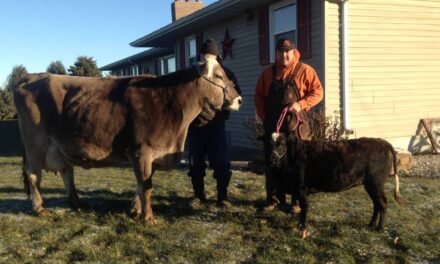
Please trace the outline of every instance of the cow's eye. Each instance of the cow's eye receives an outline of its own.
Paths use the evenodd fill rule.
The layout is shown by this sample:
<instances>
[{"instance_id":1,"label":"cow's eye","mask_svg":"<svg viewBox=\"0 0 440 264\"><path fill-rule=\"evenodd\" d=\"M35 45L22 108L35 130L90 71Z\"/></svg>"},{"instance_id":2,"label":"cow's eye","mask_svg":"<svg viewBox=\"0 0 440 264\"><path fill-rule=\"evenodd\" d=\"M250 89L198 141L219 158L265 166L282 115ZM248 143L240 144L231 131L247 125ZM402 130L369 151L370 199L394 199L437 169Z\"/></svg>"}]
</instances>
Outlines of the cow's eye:
<instances>
[{"instance_id":1,"label":"cow's eye","mask_svg":"<svg viewBox=\"0 0 440 264\"><path fill-rule=\"evenodd\" d=\"M223 80L223 76L219 74L214 74L215 77L221 80Z\"/></svg>"}]
</instances>

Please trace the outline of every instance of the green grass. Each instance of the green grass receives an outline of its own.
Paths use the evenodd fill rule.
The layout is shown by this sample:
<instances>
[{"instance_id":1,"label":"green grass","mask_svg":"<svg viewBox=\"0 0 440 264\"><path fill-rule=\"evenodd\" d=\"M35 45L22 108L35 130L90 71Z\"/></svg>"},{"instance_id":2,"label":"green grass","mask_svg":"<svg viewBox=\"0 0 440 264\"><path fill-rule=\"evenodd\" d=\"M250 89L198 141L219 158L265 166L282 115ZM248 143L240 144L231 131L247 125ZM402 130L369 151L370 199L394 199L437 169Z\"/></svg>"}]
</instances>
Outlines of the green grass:
<instances>
[{"instance_id":1,"label":"green grass","mask_svg":"<svg viewBox=\"0 0 440 264\"><path fill-rule=\"evenodd\" d=\"M255 209L264 202L264 176L246 172L234 172L230 187L230 194L235 200L235 208L224 210L215 209L215 184L210 173L206 178L208 196L212 205L209 210L193 210L187 204L192 195L190 181L185 171L158 172L153 179L154 189L152 198L155 215L159 223L155 226L145 226L130 217L127 213L135 187L135 181L131 168L85 169L75 168L77 185L82 202L87 206L79 212L70 210L65 199L64 190L60 177L51 173L44 173L42 186L46 207L53 213L50 218L35 217L31 210L31 203L22 191L20 161L19 157L0 157L0 263L64 263L68 262L133 263L440 263L440 180L431 180L419 178L401 178L401 191L407 202L406 207L399 207L392 197L394 183L391 177L386 186L389 204L386 226L383 232L370 231L367 227L372 211L372 203L361 186L342 193L310 195L309 228L312 236L302 241L296 227L297 217L286 212L261 213Z\"/></svg>"}]
</instances>

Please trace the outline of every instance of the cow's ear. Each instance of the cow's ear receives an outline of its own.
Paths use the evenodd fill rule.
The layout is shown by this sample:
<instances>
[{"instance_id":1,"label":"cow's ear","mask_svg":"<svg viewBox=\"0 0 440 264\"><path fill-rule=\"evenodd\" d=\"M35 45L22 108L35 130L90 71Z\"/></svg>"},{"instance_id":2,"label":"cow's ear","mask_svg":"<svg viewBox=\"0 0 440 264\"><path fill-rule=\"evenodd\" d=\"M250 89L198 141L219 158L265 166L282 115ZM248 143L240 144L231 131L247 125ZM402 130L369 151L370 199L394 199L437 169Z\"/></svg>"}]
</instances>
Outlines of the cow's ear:
<instances>
[{"instance_id":1,"label":"cow's ear","mask_svg":"<svg viewBox=\"0 0 440 264\"><path fill-rule=\"evenodd\" d=\"M207 66L206 62L199 62L201 61L197 62L196 61L195 66L196 68L199 76L201 76L206 75L208 71L207 70Z\"/></svg>"},{"instance_id":2,"label":"cow's ear","mask_svg":"<svg viewBox=\"0 0 440 264\"><path fill-rule=\"evenodd\" d=\"M203 75L208 78L211 79L213 78L214 72L215 67L219 64L215 55L205 54L204 57L203 63L204 65L200 68L204 70L203 71L199 71L199 74Z\"/></svg>"}]
</instances>

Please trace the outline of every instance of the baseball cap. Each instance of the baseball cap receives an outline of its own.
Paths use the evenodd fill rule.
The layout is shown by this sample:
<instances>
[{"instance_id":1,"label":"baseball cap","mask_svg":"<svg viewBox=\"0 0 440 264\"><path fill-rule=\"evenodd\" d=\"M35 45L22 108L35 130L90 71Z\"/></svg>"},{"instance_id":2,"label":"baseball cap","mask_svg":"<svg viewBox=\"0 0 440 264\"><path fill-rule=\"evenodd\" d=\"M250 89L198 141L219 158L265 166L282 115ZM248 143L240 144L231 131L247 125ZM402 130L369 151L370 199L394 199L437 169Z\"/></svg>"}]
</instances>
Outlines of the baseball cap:
<instances>
[{"instance_id":1,"label":"baseball cap","mask_svg":"<svg viewBox=\"0 0 440 264\"><path fill-rule=\"evenodd\" d=\"M294 42L289 39L283 38L278 40L276 46L276 50L283 51L289 51L296 48L296 46Z\"/></svg>"}]
</instances>

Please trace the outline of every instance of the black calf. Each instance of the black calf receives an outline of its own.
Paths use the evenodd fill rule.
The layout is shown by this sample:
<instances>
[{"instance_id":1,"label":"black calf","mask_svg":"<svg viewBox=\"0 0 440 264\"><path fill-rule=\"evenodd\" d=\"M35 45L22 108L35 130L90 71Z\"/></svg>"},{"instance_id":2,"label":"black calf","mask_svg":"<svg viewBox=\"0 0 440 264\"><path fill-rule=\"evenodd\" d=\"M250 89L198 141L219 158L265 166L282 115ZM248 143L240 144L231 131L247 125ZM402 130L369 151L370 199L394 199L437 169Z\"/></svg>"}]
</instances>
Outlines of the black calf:
<instances>
[{"instance_id":1,"label":"black calf","mask_svg":"<svg viewBox=\"0 0 440 264\"><path fill-rule=\"evenodd\" d=\"M383 229L387 204L387 200L383 189L385 181L390 175L391 169L393 169L396 183L394 194L395 200L402 204L403 200L399 192L399 179L397 174L396 155L392 145L382 139L370 138L327 142L323 141L298 141L294 134L287 138L281 133L274 133L272 137L273 151L271 157L271 165L279 170L289 189L291 189L293 197L299 200L301 209L300 220L300 228L304 229L306 224L308 204L306 196L310 193L323 192L338 192L362 184L373 201L374 211L370 223L373 228L376 224L378 214L380 217L377 229Z\"/></svg>"}]
</instances>

